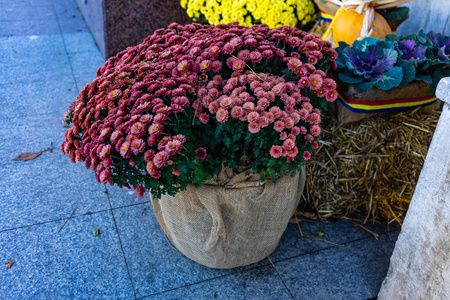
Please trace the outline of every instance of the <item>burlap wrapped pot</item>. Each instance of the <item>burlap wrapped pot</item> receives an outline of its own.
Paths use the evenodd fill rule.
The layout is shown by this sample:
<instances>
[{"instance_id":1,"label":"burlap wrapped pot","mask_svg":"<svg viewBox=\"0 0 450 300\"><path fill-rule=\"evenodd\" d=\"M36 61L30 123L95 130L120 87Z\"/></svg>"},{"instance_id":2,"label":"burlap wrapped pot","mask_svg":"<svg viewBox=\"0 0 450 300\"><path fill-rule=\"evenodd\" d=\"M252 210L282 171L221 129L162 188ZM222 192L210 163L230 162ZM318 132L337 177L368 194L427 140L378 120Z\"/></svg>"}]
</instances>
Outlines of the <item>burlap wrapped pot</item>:
<instances>
[{"instance_id":1,"label":"burlap wrapped pot","mask_svg":"<svg viewBox=\"0 0 450 300\"><path fill-rule=\"evenodd\" d=\"M190 184L186 190L178 193L174 196L163 196L159 199L151 197L152 204L159 223L175 247L186 256L198 263L213 268L227 269L251 264L262 260L275 250L284 231L301 197L306 177L304 167L302 172L292 177L287 175L279 179L275 184L270 180L261 183L258 175L251 175L248 171L234 175L230 169L226 169L216 176L216 180L207 181L204 186Z\"/></svg>"}]
</instances>

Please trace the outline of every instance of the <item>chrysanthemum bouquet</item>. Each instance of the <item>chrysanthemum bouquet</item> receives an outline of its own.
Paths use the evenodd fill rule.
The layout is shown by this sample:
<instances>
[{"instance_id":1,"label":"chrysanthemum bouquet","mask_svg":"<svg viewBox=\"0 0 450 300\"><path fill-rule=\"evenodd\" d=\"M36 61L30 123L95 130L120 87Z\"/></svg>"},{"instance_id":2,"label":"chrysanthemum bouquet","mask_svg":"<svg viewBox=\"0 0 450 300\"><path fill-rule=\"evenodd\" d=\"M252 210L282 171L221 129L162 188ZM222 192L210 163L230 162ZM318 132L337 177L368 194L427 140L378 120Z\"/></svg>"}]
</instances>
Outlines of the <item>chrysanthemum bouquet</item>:
<instances>
[{"instance_id":1,"label":"chrysanthemum bouquet","mask_svg":"<svg viewBox=\"0 0 450 300\"><path fill-rule=\"evenodd\" d=\"M135 189L140 198L147 188L156 196L166 193L173 194L186 188L188 183L201 184L225 167L233 168L237 171L248 169L264 178L275 178L300 169L304 161L310 158L312 150L318 147L317 141L320 133L321 109L337 97L335 81L325 77L330 65L335 65L336 53L328 42L289 26L271 29L264 25L256 25L250 28L234 24L213 26L194 24L184 26L173 24L167 29L160 29L138 46L132 47L111 58L98 70L96 79L84 87L63 118L64 124L74 124L65 134L65 140L61 146L63 153L70 155L71 161L85 162L86 167L94 170L97 181Z\"/></svg>"},{"instance_id":2,"label":"chrysanthemum bouquet","mask_svg":"<svg viewBox=\"0 0 450 300\"><path fill-rule=\"evenodd\" d=\"M310 0L212 0L181 0L181 6L187 10L187 14L196 21L203 18L210 24L215 25L224 23L226 24L238 22L242 25L249 26L253 24L266 24L271 28L287 25L300 27L305 25L309 22L314 21L316 17L314 3Z\"/></svg>"}]
</instances>

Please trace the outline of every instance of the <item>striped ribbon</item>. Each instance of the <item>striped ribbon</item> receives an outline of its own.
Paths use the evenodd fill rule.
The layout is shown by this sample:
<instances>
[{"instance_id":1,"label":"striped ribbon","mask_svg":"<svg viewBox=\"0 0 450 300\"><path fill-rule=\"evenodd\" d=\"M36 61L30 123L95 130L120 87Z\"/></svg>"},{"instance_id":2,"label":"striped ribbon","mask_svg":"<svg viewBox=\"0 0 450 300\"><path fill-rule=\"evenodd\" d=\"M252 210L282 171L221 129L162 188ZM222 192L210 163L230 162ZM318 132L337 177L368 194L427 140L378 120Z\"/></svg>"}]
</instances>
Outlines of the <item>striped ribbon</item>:
<instances>
[{"instance_id":1,"label":"striped ribbon","mask_svg":"<svg viewBox=\"0 0 450 300\"><path fill-rule=\"evenodd\" d=\"M321 16L323 20L327 22L331 22L334 18L334 16L326 13L327 12L321 11Z\"/></svg>"},{"instance_id":2,"label":"striped ribbon","mask_svg":"<svg viewBox=\"0 0 450 300\"><path fill-rule=\"evenodd\" d=\"M354 112L364 113L368 113L389 112L398 111L410 109L422 106L426 106L433 103L438 99L434 96L430 95L422 97L404 99L400 99L377 101L371 101L355 100L349 99L342 94L338 94L338 98L343 105L350 110Z\"/></svg>"}]
</instances>

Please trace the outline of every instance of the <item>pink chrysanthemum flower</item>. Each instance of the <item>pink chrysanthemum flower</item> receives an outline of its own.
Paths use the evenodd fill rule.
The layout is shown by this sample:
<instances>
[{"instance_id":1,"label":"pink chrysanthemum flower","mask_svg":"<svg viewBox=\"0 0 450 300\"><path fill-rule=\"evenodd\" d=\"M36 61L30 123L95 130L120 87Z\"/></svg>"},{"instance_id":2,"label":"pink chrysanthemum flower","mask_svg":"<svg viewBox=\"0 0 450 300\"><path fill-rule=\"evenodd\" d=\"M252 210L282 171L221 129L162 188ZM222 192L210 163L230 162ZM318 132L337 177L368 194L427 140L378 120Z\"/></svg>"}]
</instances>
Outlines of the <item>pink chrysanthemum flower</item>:
<instances>
[{"instance_id":1,"label":"pink chrysanthemum flower","mask_svg":"<svg viewBox=\"0 0 450 300\"><path fill-rule=\"evenodd\" d=\"M258 133L260 130L260 125L256 122L250 122L248 126L248 130L252 133Z\"/></svg>"},{"instance_id":2,"label":"pink chrysanthemum flower","mask_svg":"<svg viewBox=\"0 0 450 300\"><path fill-rule=\"evenodd\" d=\"M303 156L304 160L306 161L310 159L311 157L311 153L308 151L304 151Z\"/></svg>"},{"instance_id":3,"label":"pink chrysanthemum flower","mask_svg":"<svg viewBox=\"0 0 450 300\"><path fill-rule=\"evenodd\" d=\"M144 153L144 157L143 157L145 162L147 162L152 161L152 160L155 155L155 151L151 149L149 150L148 150Z\"/></svg>"},{"instance_id":4,"label":"pink chrysanthemum flower","mask_svg":"<svg viewBox=\"0 0 450 300\"><path fill-rule=\"evenodd\" d=\"M224 53L229 54L233 53L235 49L235 46L231 43L226 43L223 48Z\"/></svg>"},{"instance_id":5,"label":"pink chrysanthemum flower","mask_svg":"<svg viewBox=\"0 0 450 300\"><path fill-rule=\"evenodd\" d=\"M272 93L273 91L276 95L280 95L283 94L286 88L285 83L280 83L276 84L272 89Z\"/></svg>"},{"instance_id":6,"label":"pink chrysanthemum flower","mask_svg":"<svg viewBox=\"0 0 450 300\"><path fill-rule=\"evenodd\" d=\"M208 107L209 112L212 114L216 114L218 110L220 107L220 103L217 99L216 101L211 102Z\"/></svg>"},{"instance_id":7,"label":"pink chrysanthemum flower","mask_svg":"<svg viewBox=\"0 0 450 300\"><path fill-rule=\"evenodd\" d=\"M156 167L159 168L163 167L166 163L169 157L168 153L165 151L161 151L157 153L156 154L153 159L153 162Z\"/></svg>"},{"instance_id":8,"label":"pink chrysanthemum flower","mask_svg":"<svg viewBox=\"0 0 450 300\"><path fill-rule=\"evenodd\" d=\"M186 141L186 137L183 135L182 134L178 134L179 135L175 135L173 138L173 140L178 140L182 143L184 144Z\"/></svg>"},{"instance_id":9,"label":"pink chrysanthemum flower","mask_svg":"<svg viewBox=\"0 0 450 300\"><path fill-rule=\"evenodd\" d=\"M237 72L243 72L243 71L245 67L245 62L243 60L239 59L235 59L233 62L232 69Z\"/></svg>"},{"instance_id":10,"label":"pink chrysanthemum flower","mask_svg":"<svg viewBox=\"0 0 450 300\"><path fill-rule=\"evenodd\" d=\"M281 156L282 154L282 147L276 145L272 145L271 149L270 150L270 155L275 158L277 158Z\"/></svg>"},{"instance_id":11,"label":"pink chrysanthemum flower","mask_svg":"<svg viewBox=\"0 0 450 300\"><path fill-rule=\"evenodd\" d=\"M298 152L299 152L297 147L293 147L292 149L288 150L288 157L293 158L297 156Z\"/></svg>"},{"instance_id":12,"label":"pink chrysanthemum flower","mask_svg":"<svg viewBox=\"0 0 450 300\"><path fill-rule=\"evenodd\" d=\"M302 62L297 58L293 58L289 59L288 63L288 67L292 70L297 71L300 67L302 64Z\"/></svg>"},{"instance_id":13,"label":"pink chrysanthemum flower","mask_svg":"<svg viewBox=\"0 0 450 300\"><path fill-rule=\"evenodd\" d=\"M326 90L322 89L319 89L316 94L317 96L322 98L326 96Z\"/></svg>"},{"instance_id":14,"label":"pink chrysanthemum flower","mask_svg":"<svg viewBox=\"0 0 450 300\"><path fill-rule=\"evenodd\" d=\"M252 51L250 54L250 58L252 63L254 64L259 63L262 59L262 54L258 51Z\"/></svg>"},{"instance_id":15,"label":"pink chrysanthemum flower","mask_svg":"<svg viewBox=\"0 0 450 300\"><path fill-rule=\"evenodd\" d=\"M326 94L326 100L329 102L333 102L337 99L338 95L337 91L335 90L328 90Z\"/></svg>"},{"instance_id":16,"label":"pink chrysanthemum flower","mask_svg":"<svg viewBox=\"0 0 450 300\"><path fill-rule=\"evenodd\" d=\"M196 155L197 153L197 159L202 160L206 158L207 154L206 150L203 148L202 147L198 148L195 152Z\"/></svg>"},{"instance_id":17,"label":"pink chrysanthemum flower","mask_svg":"<svg viewBox=\"0 0 450 300\"><path fill-rule=\"evenodd\" d=\"M178 140L172 140L167 143L165 147L165 151L170 155L172 156L176 154L182 150L183 144Z\"/></svg>"},{"instance_id":18,"label":"pink chrysanthemum flower","mask_svg":"<svg viewBox=\"0 0 450 300\"><path fill-rule=\"evenodd\" d=\"M154 161L149 161L148 163L147 161L146 169L149 174L151 177L156 179L162 176L158 169L153 162Z\"/></svg>"},{"instance_id":19,"label":"pink chrysanthemum flower","mask_svg":"<svg viewBox=\"0 0 450 300\"><path fill-rule=\"evenodd\" d=\"M228 119L228 115L229 115L228 111L222 108L219 108L216 113L216 118L218 122L223 123L227 121Z\"/></svg>"},{"instance_id":20,"label":"pink chrysanthemum flower","mask_svg":"<svg viewBox=\"0 0 450 300\"><path fill-rule=\"evenodd\" d=\"M180 62L177 66L177 70L181 72L188 68L189 66L189 62L186 60L184 60Z\"/></svg>"},{"instance_id":21,"label":"pink chrysanthemum flower","mask_svg":"<svg viewBox=\"0 0 450 300\"><path fill-rule=\"evenodd\" d=\"M265 98L260 98L257 103L258 106L260 106L265 109L266 108L270 105L270 102Z\"/></svg>"},{"instance_id":22,"label":"pink chrysanthemum flower","mask_svg":"<svg viewBox=\"0 0 450 300\"><path fill-rule=\"evenodd\" d=\"M311 143L314 141L314 137L310 134L307 134L305 137L306 140Z\"/></svg>"},{"instance_id":23,"label":"pink chrysanthemum flower","mask_svg":"<svg viewBox=\"0 0 450 300\"><path fill-rule=\"evenodd\" d=\"M264 58L271 59L274 55L273 51L271 50L264 50L262 53L262 55Z\"/></svg>"},{"instance_id":24,"label":"pink chrysanthemum flower","mask_svg":"<svg viewBox=\"0 0 450 300\"><path fill-rule=\"evenodd\" d=\"M295 148L295 142L291 139L287 138L289 139L286 139L283 143L283 147L287 150L291 150L294 146Z\"/></svg>"},{"instance_id":25,"label":"pink chrysanthemum flower","mask_svg":"<svg viewBox=\"0 0 450 300\"><path fill-rule=\"evenodd\" d=\"M296 112L294 112L290 114L290 116L293 120L295 125L296 124L300 121L300 115Z\"/></svg>"},{"instance_id":26,"label":"pink chrysanthemum flower","mask_svg":"<svg viewBox=\"0 0 450 300\"><path fill-rule=\"evenodd\" d=\"M124 158L129 158L131 155L130 143L128 142L123 142L120 148L120 155Z\"/></svg>"},{"instance_id":27,"label":"pink chrysanthemum flower","mask_svg":"<svg viewBox=\"0 0 450 300\"><path fill-rule=\"evenodd\" d=\"M335 90L337 86L335 81L329 78L325 78L323 81L323 85L326 90Z\"/></svg>"},{"instance_id":28,"label":"pink chrysanthemum flower","mask_svg":"<svg viewBox=\"0 0 450 300\"><path fill-rule=\"evenodd\" d=\"M308 57L308 62L313 65L314 65L318 62L318 58L312 55Z\"/></svg>"},{"instance_id":29,"label":"pink chrysanthemum flower","mask_svg":"<svg viewBox=\"0 0 450 300\"><path fill-rule=\"evenodd\" d=\"M314 141L312 144L312 148L314 149L318 149L319 146L317 142L318 141Z\"/></svg>"},{"instance_id":30,"label":"pink chrysanthemum flower","mask_svg":"<svg viewBox=\"0 0 450 300\"><path fill-rule=\"evenodd\" d=\"M258 113L254 111L255 112L250 112L247 116L248 123L249 122L258 122L260 117L259 113Z\"/></svg>"},{"instance_id":31,"label":"pink chrysanthemum flower","mask_svg":"<svg viewBox=\"0 0 450 300\"><path fill-rule=\"evenodd\" d=\"M304 109L311 113L313 111L313 107L311 103L307 102L303 102L302 105L302 109Z\"/></svg>"},{"instance_id":32,"label":"pink chrysanthemum flower","mask_svg":"<svg viewBox=\"0 0 450 300\"><path fill-rule=\"evenodd\" d=\"M242 117L243 113L243 108L240 106L234 106L231 110L231 116L236 119L240 119L238 118Z\"/></svg>"},{"instance_id":33,"label":"pink chrysanthemum flower","mask_svg":"<svg viewBox=\"0 0 450 300\"><path fill-rule=\"evenodd\" d=\"M300 108L299 114L301 119L303 120L307 120L309 116L309 112L304 108L302 108L301 110Z\"/></svg>"},{"instance_id":34,"label":"pink chrysanthemum flower","mask_svg":"<svg viewBox=\"0 0 450 300\"><path fill-rule=\"evenodd\" d=\"M296 126L294 126L291 130L291 134L295 135L296 136L300 134L300 128Z\"/></svg>"},{"instance_id":35,"label":"pink chrysanthemum flower","mask_svg":"<svg viewBox=\"0 0 450 300\"><path fill-rule=\"evenodd\" d=\"M312 135L315 136L319 136L321 132L321 128L317 125L312 125L310 129Z\"/></svg>"},{"instance_id":36,"label":"pink chrysanthemum flower","mask_svg":"<svg viewBox=\"0 0 450 300\"><path fill-rule=\"evenodd\" d=\"M200 122L203 124L207 124L209 120L209 115L205 113L201 113L198 118L199 118Z\"/></svg>"},{"instance_id":37,"label":"pink chrysanthemum flower","mask_svg":"<svg viewBox=\"0 0 450 300\"><path fill-rule=\"evenodd\" d=\"M131 146L130 146L133 153L136 154L142 152L145 148L145 142L141 139L136 139L131 142Z\"/></svg>"},{"instance_id":38,"label":"pink chrysanthemum flower","mask_svg":"<svg viewBox=\"0 0 450 300\"><path fill-rule=\"evenodd\" d=\"M148 134L151 135L158 135L162 132L163 126L159 124L155 123L151 124L148 130Z\"/></svg>"},{"instance_id":39,"label":"pink chrysanthemum flower","mask_svg":"<svg viewBox=\"0 0 450 300\"><path fill-rule=\"evenodd\" d=\"M303 77L304 77L308 76L309 72L307 68L305 67L300 67L299 69L298 67L297 74L298 76L302 78Z\"/></svg>"},{"instance_id":40,"label":"pink chrysanthemum flower","mask_svg":"<svg viewBox=\"0 0 450 300\"><path fill-rule=\"evenodd\" d=\"M284 121L285 127L290 129L294 127L294 120L290 117L288 117L284 119Z\"/></svg>"},{"instance_id":41,"label":"pink chrysanthemum flower","mask_svg":"<svg viewBox=\"0 0 450 300\"><path fill-rule=\"evenodd\" d=\"M286 140L287 138L287 133L285 132L281 132L280 134L280 138L278 139L282 140Z\"/></svg>"},{"instance_id":42,"label":"pink chrysanthemum flower","mask_svg":"<svg viewBox=\"0 0 450 300\"><path fill-rule=\"evenodd\" d=\"M321 118L319 114L314 112L315 113L310 114L309 120L308 121L312 124L316 124L316 125L320 124L321 120Z\"/></svg>"},{"instance_id":43,"label":"pink chrysanthemum flower","mask_svg":"<svg viewBox=\"0 0 450 300\"><path fill-rule=\"evenodd\" d=\"M117 140L121 137L122 137L122 132L119 130L115 130L111 135L110 139L113 144L115 144Z\"/></svg>"},{"instance_id":44,"label":"pink chrysanthemum flower","mask_svg":"<svg viewBox=\"0 0 450 300\"><path fill-rule=\"evenodd\" d=\"M259 118L259 124L261 127L262 128L267 127L269 125L269 121L267 117L263 116Z\"/></svg>"},{"instance_id":45,"label":"pink chrysanthemum flower","mask_svg":"<svg viewBox=\"0 0 450 300\"><path fill-rule=\"evenodd\" d=\"M308 77L304 77L300 78L300 79L298 83L301 88L308 87L310 85Z\"/></svg>"},{"instance_id":46,"label":"pink chrysanthemum flower","mask_svg":"<svg viewBox=\"0 0 450 300\"><path fill-rule=\"evenodd\" d=\"M179 176L181 174L178 169L174 168L172 170L172 174L176 176Z\"/></svg>"},{"instance_id":47,"label":"pink chrysanthemum flower","mask_svg":"<svg viewBox=\"0 0 450 300\"><path fill-rule=\"evenodd\" d=\"M222 63L220 61L216 60L211 63L211 70L214 74L215 73L219 72L222 68Z\"/></svg>"},{"instance_id":48,"label":"pink chrysanthemum flower","mask_svg":"<svg viewBox=\"0 0 450 300\"><path fill-rule=\"evenodd\" d=\"M200 68L199 70L204 73L208 72L211 68L211 61L209 60L203 60L200 64Z\"/></svg>"},{"instance_id":49,"label":"pink chrysanthemum flower","mask_svg":"<svg viewBox=\"0 0 450 300\"><path fill-rule=\"evenodd\" d=\"M318 91L317 90L321 89L323 82L323 77L317 74L313 74L308 77L310 85L310 89Z\"/></svg>"},{"instance_id":50,"label":"pink chrysanthemum flower","mask_svg":"<svg viewBox=\"0 0 450 300\"><path fill-rule=\"evenodd\" d=\"M235 101L231 98L229 97L225 97L221 100L220 101L220 106L225 109L229 109L230 108L234 105Z\"/></svg>"},{"instance_id":51,"label":"pink chrysanthemum flower","mask_svg":"<svg viewBox=\"0 0 450 300\"><path fill-rule=\"evenodd\" d=\"M303 126L301 126L300 128L300 132L303 136L304 135L307 133L307 129Z\"/></svg>"},{"instance_id":52,"label":"pink chrysanthemum flower","mask_svg":"<svg viewBox=\"0 0 450 300\"><path fill-rule=\"evenodd\" d=\"M285 126L283 122L281 121L276 121L274 124L274 129L278 132L282 132L280 131L284 130Z\"/></svg>"},{"instance_id":53,"label":"pink chrysanthemum flower","mask_svg":"<svg viewBox=\"0 0 450 300\"><path fill-rule=\"evenodd\" d=\"M246 102L243 104L243 108L249 111L253 111L255 108L255 106L253 102Z\"/></svg>"},{"instance_id":54,"label":"pink chrysanthemum flower","mask_svg":"<svg viewBox=\"0 0 450 300\"><path fill-rule=\"evenodd\" d=\"M153 118L153 116L149 114L144 114L146 115L142 115L139 120L139 122L143 123L144 124L151 122Z\"/></svg>"},{"instance_id":55,"label":"pink chrysanthemum flower","mask_svg":"<svg viewBox=\"0 0 450 300\"><path fill-rule=\"evenodd\" d=\"M250 51L248 50L242 50L238 52L237 57L243 61L246 62L250 60Z\"/></svg>"},{"instance_id":56,"label":"pink chrysanthemum flower","mask_svg":"<svg viewBox=\"0 0 450 300\"><path fill-rule=\"evenodd\" d=\"M145 133L145 128L143 124L141 122L137 122L132 125L130 130L132 134L137 135L135 136L140 136Z\"/></svg>"}]
</instances>

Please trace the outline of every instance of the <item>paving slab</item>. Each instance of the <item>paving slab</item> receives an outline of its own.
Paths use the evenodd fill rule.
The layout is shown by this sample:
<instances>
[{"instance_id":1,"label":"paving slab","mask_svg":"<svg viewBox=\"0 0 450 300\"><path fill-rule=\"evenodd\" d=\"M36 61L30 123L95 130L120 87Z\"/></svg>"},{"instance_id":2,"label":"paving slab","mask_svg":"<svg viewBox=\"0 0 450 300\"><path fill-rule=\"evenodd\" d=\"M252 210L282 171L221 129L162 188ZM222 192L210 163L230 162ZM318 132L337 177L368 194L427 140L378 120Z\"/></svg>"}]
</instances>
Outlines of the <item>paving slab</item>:
<instances>
[{"instance_id":1,"label":"paving slab","mask_svg":"<svg viewBox=\"0 0 450 300\"><path fill-rule=\"evenodd\" d=\"M104 192L104 186L95 181L93 172L86 170L83 164L72 164L66 155L65 157L57 150L52 153L46 152L34 160L13 162L8 164L0 165L0 173L2 177L0 181L0 223L0 231L67 218L75 207L75 215L80 215L107 210L110 206L107 196Z\"/></svg>"},{"instance_id":2,"label":"paving slab","mask_svg":"<svg viewBox=\"0 0 450 300\"><path fill-rule=\"evenodd\" d=\"M94 39L93 38L90 32L77 32L75 33L64 33L63 36L67 51L70 54L85 52L83 53L92 52L96 53L100 51L99 50Z\"/></svg>"},{"instance_id":3,"label":"paving slab","mask_svg":"<svg viewBox=\"0 0 450 300\"><path fill-rule=\"evenodd\" d=\"M0 164L9 164L20 165L20 162L12 162L11 160L19 155L23 152L36 152L48 148L53 141L54 153L51 155L44 155L38 159L40 160L44 157L57 157L62 156L60 146L64 138L64 134L67 128L64 128L61 120L63 115L55 114L47 115L47 114L13 118L4 118L3 114L0 114ZM66 160L68 160L68 156L65 156Z\"/></svg>"},{"instance_id":4,"label":"paving slab","mask_svg":"<svg viewBox=\"0 0 450 300\"><path fill-rule=\"evenodd\" d=\"M378 240L370 238L351 243L343 247L335 247L306 255L276 263L275 266L286 285L295 299L366 299L376 297L389 267L389 259L394 246L384 233Z\"/></svg>"},{"instance_id":5,"label":"paving slab","mask_svg":"<svg viewBox=\"0 0 450 300\"><path fill-rule=\"evenodd\" d=\"M270 256L273 262L302 255L335 246L336 244L343 245L347 243L366 238L373 237L373 235L359 227L345 220L337 222L331 222L323 223L318 221L313 223L309 222L300 222L300 228L304 236L310 240L311 242L301 237L300 230L296 224L289 224L281 239L278 248ZM386 232L385 224L366 224L365 226L369 228L376 233L380 234ZM398 228L393 226L393 230L398 230Z\"/></svg>"},{"instance_id":6,"label":"paving slab","mask_svg":"<svg viewBox=\"0 0 450 300\"><path fill-rule=\"evenodd\" d=\"M169 242L156 219L151 204L147 203L113 210L128 266L135 289L138 298L184 286L225 275L234 272L233 270L227 270L211 269L196 263L187 258L172 246Z\"/></svg>"},{"instance_id":7,"label":"paving slab","mask_svg":"<svg viewBox=\"0 0 450 300\"><path fill-rule=\"evenodd\" d=\"M57 34L61 33L59 24L56 16L55 15L45 18L33 18L17 20L4 20L0 21L0 28L3 28L0 32L0 36L19 36L42 35L46 35Z\"/></svg>"},{"instance_id":8,"label":"paving slab","mask_svg":"<svg viewBox=\"0 0 450 300\"><path fill-rule=\"evenodd\" d=\"M215 279L206 281L196 284L155 295L142 298L150 300L162 299L166 300L185 299L237 299L253 299L257 300L264 299L293 299L272 266L269 266L225 276Z\"/></svg>"},{"instance_id":9,"label":"paving slab","mask_svg":"<svg viewBox=\"0 0 450 300\"><path fill-rule=\"evenodd\" d=\"M12 36L0 36L0 49L2 53L0 57L0 66L5 66L12 67L18 65L24 68L29 67L30 64L37 63L44 57L46 57L54 59L61 55L66 54L64 41L60 33L49 35Z\"/></svg>"},{"instance_id":10,"label":"paving slab","mask_svg":"<svg viewBox=\"0 0 450 300\"><path fill-rule=\"evenodd\" d=\"M69 57L75 79L80 91L85 84L93 81L96 77L97 70L106 63L99 51L93 52L87 52L73 53L69 54Z\"/></svg>"},{"instance_id":11,"label":"paving slab","mask_svg":"<svg viewBox=\"0 0 450 300\"><path fill-rule=\"evenodd\" d=\"M72 71L68 57L64 52L59 52L50 53L50 55L29 57L19 60L12 58L10 63L0 65L0 85L11 83L18 83L17 89L19 89L21 83L27 83L39 81L41 85L50 82L58 82L63 80L67 81L73 79Z\"/></svg>"},{"instance_id":12,"label":"paving slab","mask_svg":"<svg viewBox=\"0 0 450 300\"><path fill-rule=\"evenodd\" d=\"M0 11L0 21L8 20L10 21L17 20L40 19L45 19L54 16L55 12L54 8L52 4L42 4L36 5L36 3L26 5L22 1L18 1L14 3L9 3L1 6L2 8Z\"/></svg>"},{"instance_id":13,"label":"paving slab","mask_svg":"<svg viewBox=\"0 0 450 300\"><path fill-rule=\"evenodd\" d=\"M124 188L120 188L117 186L113 186L107 185L106 187L108 191L108 196L110 200L112 208L116 208L145 203L150 203L149 193L146 191L143 198L138 198L135 191L132 188L131 190Z\"/></svg>"},{"instance_id":14,"label":"paving slab","mask_svg":"<svg viewBox=\"0 0 450 300\"><path fill-rule=\"evenodd\" d=\"M72 76L55 81L45 82L26 82L20 85L20 89L16 84L0 84L0 136L7 132L14 133L13 129L19 130L16 135L23 134L17 126L25 126L29 135L35 134L37 130L45 129L40 126L40 122L55 123L62 128L62 119L64 112L68 110L71 102L75 101L79 91ZM47 116L41 117L49 114L53 115L51 117ZM19 119L8 121L13 118ZM12 138L13 134L8 136ZM0 153L2 148L0 144Z\"/></svg>"},{"instance_id":15,"label":"paving slab","mask_svg":"<svg viewBox=\"0 0 450 300\"><path fill-rule=\"evenodd\" d=\"M64 220L0 233L0 256L3 262L7 260L16 260L11 269L0 268L0 275L1 299L102 299L134 299L133 291L113 219L110 211L99 213L81 217L71 218L58 234ZM93 231L99 229L101 234L97 236L93 236Z\"/></svg>"}]
</instances>

